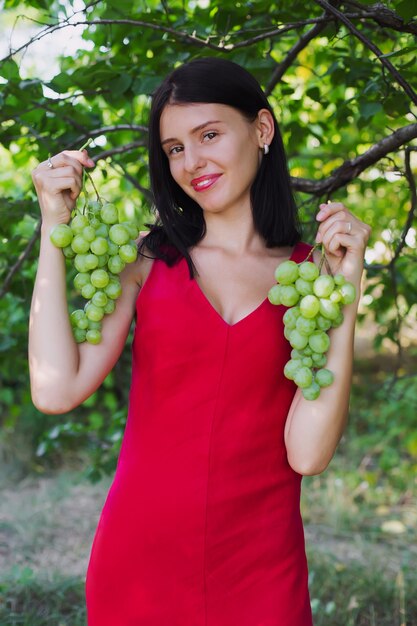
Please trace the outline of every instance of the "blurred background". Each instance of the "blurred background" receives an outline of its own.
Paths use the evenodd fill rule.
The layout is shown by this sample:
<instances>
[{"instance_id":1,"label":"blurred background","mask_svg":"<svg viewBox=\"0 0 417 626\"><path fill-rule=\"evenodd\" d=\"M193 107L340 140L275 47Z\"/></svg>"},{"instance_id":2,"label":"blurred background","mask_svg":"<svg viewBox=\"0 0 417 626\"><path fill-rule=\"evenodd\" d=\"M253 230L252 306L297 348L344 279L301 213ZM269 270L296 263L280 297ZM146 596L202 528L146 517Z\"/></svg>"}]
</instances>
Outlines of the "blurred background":
<instances>
[{"instance_id":1,"label":"blurred background","mask_svg":"<svg viewBox=\"0 0 417 626\"><path fill-rule=\"evenodd\" d=\"M366 256L366 269L356 335L353 384L349 425L331 465L324 474L304 479L302 502L310 576L311 601L316 626L409 626L417 624L417 305L416 207L417 135L416 1L412 0L377 2L349 0L278 1L184 0L33 1L5 0L0 5L0 625L73 626L85 625L84 580L93 535L114 471L125 424L130 378L130 337L122 357L100 389L78 409L61 416L41 414L31 404L27 359L28 317L39 243L39 211L30 174L38 162L63 149L78 149L91 137L89 152L97 164L91 176L102 197L116 204L122 217L135 218L141 227L154 220L147 168L147 124L151 92L175 66L199 56L222 56L238 62L254 74L268 95L281 127L303 228L303 240L313 244L319 203L338 199L373 229ZM71 287L74 271L68 263L68 299L71 310L79 302ZM94 189L87 181L85 193L94 198Z\"/></svg>"}]
</instances>

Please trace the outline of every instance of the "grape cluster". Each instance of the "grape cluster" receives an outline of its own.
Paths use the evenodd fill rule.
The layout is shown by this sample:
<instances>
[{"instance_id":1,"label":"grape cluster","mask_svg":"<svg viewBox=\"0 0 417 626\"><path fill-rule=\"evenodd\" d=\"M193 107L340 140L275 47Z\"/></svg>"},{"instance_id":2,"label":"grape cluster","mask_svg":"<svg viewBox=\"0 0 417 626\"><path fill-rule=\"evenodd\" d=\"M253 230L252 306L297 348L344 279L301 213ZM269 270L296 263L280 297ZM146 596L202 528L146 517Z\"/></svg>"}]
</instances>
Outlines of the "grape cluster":
<instances>
[{"instance_id":1,"label":"grape cluster","mask_svg":"<svg viewBox=\"0 0 417 626\"><path fill-rule=\"evenodd\" d=\"M353 284L347 281L342 274L320 274L322 263L318 266L308 260L312 250L306 260L299 264L290 260L281 263L274 272L277 283L268 291L268 298L271 303L288 307L283 317L284 327L284 334L292 347L291 358L284 367L284 375L302 389L303 398L314 400L319 397L321 388L331 385L334 379L333 373L325 367L327 360L326 354L330 346L330 339L327 332L330 328L340 326L344 320L342 306L354 302L356 295L356 290Z\"/></svg>"},{"instance_id":2,"label":"grape cluster","mask_svg":"<svg viewBox=\"0 0 417 626\"><path fill-rule=\"evenodd\" d=\"M69 315L74 337L78 344L86 341L92 344L98 344L101 340L101 326L104 315L114 312L116 300L120 297L122 290L119 275L127 263L133 263L137 257L137 249L135 241L139 233L137 226L131 221L120 222L117 207L110 203L104 202L98 197L97 201L89 202L81 211L75 210L68 225L59 223L51 230L50 239L55 246L62 249L65 256L75 267L77 271L73 284L77 292L87 300L84 309L76 309Z\"/></svg>"}]
</instances>

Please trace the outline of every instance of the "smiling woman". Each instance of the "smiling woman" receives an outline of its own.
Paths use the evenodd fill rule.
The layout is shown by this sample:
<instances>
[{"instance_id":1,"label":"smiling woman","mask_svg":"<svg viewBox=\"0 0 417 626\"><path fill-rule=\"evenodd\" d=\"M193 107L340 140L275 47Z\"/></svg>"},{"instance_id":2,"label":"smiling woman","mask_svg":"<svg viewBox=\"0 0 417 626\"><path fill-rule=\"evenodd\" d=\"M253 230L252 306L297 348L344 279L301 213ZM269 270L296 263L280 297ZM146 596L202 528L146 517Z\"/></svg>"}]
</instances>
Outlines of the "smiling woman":
<instances>
[{"instance_id":1,"label":"smiling woman","mask_svg":"<svg viewBox=\"0 0 417 626\"><path fill-rule=\"evenodd\" d=\"M336 379L314 402L306 401L282 372L292 350L283 333L284 306L275 306L266 298L278 264L288 259L302 262L313 247L301 240L281 135L272 110L257 81L240 66L220 58L197 59L173 71L154 94L150 119L150 174L157 218L139 238L139 259L121 272L123 291L114 313L104 318L100 345L75 344L68 319L63 255L51 244L49 234L56 224L67 222L81 189L83 168L93 165L86 152L65 151L40 164L33 173L43 218L40 256L31 312L29 349L32 395L40 410L57 414L77 406L100 385L121 354L132 320L136 316L131 387L127 423L114 480L108 494L92 546L86 581L88 626L232 626L312 626L300 499L301 475L322 472L331 459L343 431L349 402L354 326L358 300L345 308L345 322L333 330L327 362ZM333 272L341 271L359 292L368 228L339 203L330 203L317 214L320 236Z\"/></svg>"}]
</instances>

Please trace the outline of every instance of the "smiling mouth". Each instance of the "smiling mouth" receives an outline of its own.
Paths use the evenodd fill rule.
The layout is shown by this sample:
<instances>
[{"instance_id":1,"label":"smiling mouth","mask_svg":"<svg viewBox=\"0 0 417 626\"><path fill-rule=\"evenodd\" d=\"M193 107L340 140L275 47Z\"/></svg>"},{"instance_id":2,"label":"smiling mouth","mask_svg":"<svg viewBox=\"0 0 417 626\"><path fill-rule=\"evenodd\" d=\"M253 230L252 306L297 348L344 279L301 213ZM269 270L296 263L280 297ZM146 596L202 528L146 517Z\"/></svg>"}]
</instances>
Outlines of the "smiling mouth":
<instances>
[{"instance_id":1,"label":"smiling mouth","mask_svg":"<svg viewBox=\"0 0 417 626\"><path fill-rule=\"evenodd\" d=\"M220 178L221 174L218 175L209 177L208 177L201 180L197 182L192 183L193 189L196 191L202 191L207 189L210 187Z\"/></svg>"}]
</instances>

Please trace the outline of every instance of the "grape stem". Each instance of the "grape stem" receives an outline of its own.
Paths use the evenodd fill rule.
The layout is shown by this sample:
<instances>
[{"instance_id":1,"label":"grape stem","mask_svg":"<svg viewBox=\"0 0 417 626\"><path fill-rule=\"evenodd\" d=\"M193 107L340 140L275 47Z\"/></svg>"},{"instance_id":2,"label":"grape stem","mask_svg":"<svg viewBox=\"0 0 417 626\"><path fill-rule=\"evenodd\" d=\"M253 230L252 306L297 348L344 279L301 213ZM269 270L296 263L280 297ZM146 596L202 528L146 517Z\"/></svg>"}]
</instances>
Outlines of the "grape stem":
<instances>
[{"instance_id":1,"label":"grape stem","mask_svg":"<svg viewBox=\"0 0 417 626\"><path fill-rule=\"evenodd\" d=\"M88 147L92 141L92 138L89 138L83 145L79 150L80 151L82 151Z\"/></svg>"},{"instance_id":2,"label":"grape stem","mask_svg":"<svg viewBox=\"0 0 417 626\"><path fill-rule=\"evenodd\" d=\"M101 205L102 202L98 192L95 186L92 178L90 174L84 168L83 171L82 190L85 197L85 202L82 210L82 214L85 214L85 211L88 205L88 195L86 192L86 178L88 178L92 185L94 189L98 201ZM78 151L82 151L89 146L92 141L91 136L83 145Z\"/></svg>"},{"instance_id":3,"label":"grape stem","mask_svg":"<svg viewBox=\"0 0 417 626\"><path fill-rule=\"evenodd\" d=\"M321 272L322 267L324 262L325 264L329 274L333 277L333 273L332 271L329 263L325 254L324 244L316 243L311 249L304 262L307 262L312 255L315 249L317 249L320 245L321 247L321 257L319 265L319 271Z\"/></svg>"}]
</instances>

